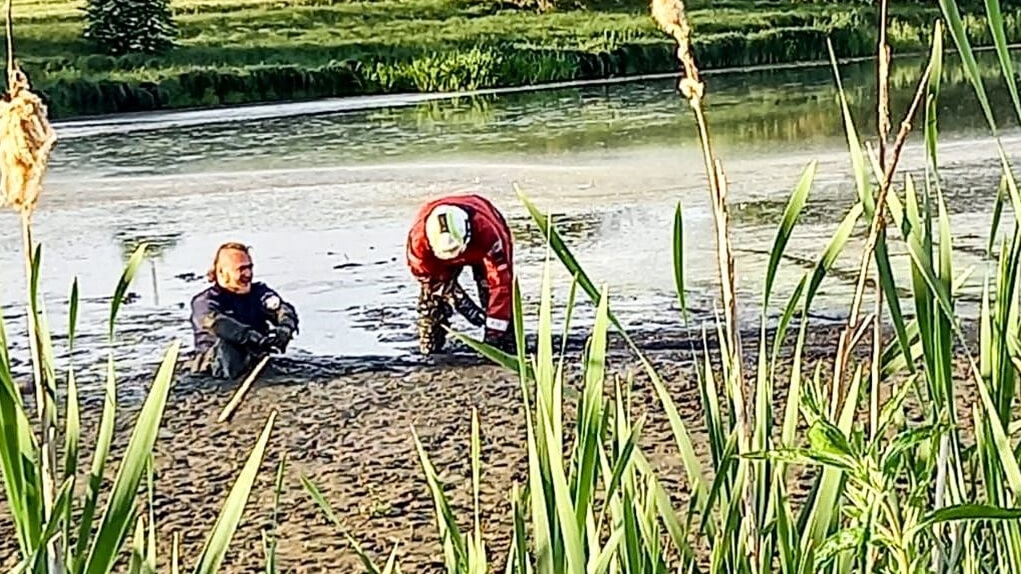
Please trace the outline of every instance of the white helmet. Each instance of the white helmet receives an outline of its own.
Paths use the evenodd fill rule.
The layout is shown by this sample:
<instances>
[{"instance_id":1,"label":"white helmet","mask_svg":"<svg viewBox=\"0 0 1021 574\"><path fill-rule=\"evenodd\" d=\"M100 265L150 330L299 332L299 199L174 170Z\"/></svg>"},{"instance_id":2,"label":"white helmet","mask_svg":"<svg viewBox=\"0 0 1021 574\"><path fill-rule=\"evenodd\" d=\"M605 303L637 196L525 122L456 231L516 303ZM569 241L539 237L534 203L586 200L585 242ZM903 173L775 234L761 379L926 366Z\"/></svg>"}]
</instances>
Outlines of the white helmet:
<instances>
[{"instance_id":1,"label":"white helmet","mask_svg":"<svg viewBox=\"0 0 1021 574\"><path fill-rule=\"evenodd\" d=\"M432 210L426 219L426 236L433 253L437 258L446 260L455 258L464 252L470 239L471 231L468 213L462 208L451 205L439 205Z\"/></svg>"}]
</instances>

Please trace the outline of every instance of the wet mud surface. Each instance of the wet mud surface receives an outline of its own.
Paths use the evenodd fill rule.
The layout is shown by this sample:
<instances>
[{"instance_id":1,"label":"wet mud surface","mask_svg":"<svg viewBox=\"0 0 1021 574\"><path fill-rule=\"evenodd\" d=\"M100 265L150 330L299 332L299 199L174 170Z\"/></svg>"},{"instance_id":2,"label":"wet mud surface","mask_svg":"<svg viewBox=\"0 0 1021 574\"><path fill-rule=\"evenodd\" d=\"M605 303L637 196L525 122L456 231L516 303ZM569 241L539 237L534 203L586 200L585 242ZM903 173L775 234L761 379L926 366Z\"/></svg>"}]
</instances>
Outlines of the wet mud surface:
<instances>
[{"instance_id":1,"label":"wet mud surface","mask_svg":"<svg viewBox=\"0 0 1021 574\"><path fill-rule=\"evenodd\" d=\"M305 361L285 357L259 377L230 421L217 424L217 416L230 399L235 385L181 375L173 389L156 449L156 518L159 530L160 565L167 564L174 534L180 534L185 565L193 567L232 483L272 412L277 413L268 451L222 572L256 572L264 565L262 531L271 529L276 465L285 452L288 463L279 506L278 553L281 572L362 572L361 564L343 535L349 534L382 564L396 542L403 572L441 572L442 558L430 497L414 445L414 429L444 482L449 499L463 529L471 526L470 412L477 408L481 422L482 458L481 520L491 564L497 572L505 565L511 522L510 489L528 480L521 387L517 375L460 349L449 356L426 359L413 356ZM636 358L614 338L609 358L608 397L616 378L634 373L632 411L647 416L640 445L681 511L687 498L686 481L667 418ZM697 455L708 465L710 457L691 349L702 352L701 336L691 339L661 333L641 335L638 342L659 372L692 435ZM827 378L840 327L821 323L810 330L804 354L803 376L810 377L819 362ZM584 339L571 337L566 352L565 431L571 433L580 381L580 355ZM333 507L342 527L338 529L324 516L300 483L303 475L316 485ZM112 460L119 460L138 409L127 405L120 413ZM784 345L773 411L781 414L787 395L791 345ZM967 426L975 396L967 382L963 361L958 361L959 413ZM83 456L89 457L99 411L93 397L85 398ZM0 515L0 555L10 556L17 547L5 508ZM807 492L811 476L806 472L795 478L794 496ZM743 336L746 349L755 349L755 336ZM718 365L714 344L709 340L710 354ZM111 480L117 471L114 463L106 472ZM860 358L867 358L867 348L862 344ZM749 362L746 377L754 373Z\"/></svg>"}]
</instances>

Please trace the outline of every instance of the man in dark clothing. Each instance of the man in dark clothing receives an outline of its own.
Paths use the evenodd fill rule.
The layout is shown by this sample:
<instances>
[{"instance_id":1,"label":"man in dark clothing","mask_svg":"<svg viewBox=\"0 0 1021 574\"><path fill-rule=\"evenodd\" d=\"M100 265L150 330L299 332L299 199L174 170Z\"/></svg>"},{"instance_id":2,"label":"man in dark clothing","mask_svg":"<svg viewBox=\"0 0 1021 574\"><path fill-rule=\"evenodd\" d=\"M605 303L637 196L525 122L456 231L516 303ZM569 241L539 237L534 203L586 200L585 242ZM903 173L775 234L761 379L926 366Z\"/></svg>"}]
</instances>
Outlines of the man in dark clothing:
<instances>
[{"instance_id":1,"label":"man in dark clothing","mask_svg":"<svg viewBox=\"0 0 1021 574\"><path fill-rule=\"evenodd\" d=\"M227 243L219 247L207 277L213 284L195 296L191 303L195 353L192 371L198 373L208 373L217 378L237 378L250 369L262 357L272 352L284 352L298 329L298 318L294 307L285 301L271 288L260 282L252 282L253 266L247 246L237 243Z\"/></svg>"}]
</instances>

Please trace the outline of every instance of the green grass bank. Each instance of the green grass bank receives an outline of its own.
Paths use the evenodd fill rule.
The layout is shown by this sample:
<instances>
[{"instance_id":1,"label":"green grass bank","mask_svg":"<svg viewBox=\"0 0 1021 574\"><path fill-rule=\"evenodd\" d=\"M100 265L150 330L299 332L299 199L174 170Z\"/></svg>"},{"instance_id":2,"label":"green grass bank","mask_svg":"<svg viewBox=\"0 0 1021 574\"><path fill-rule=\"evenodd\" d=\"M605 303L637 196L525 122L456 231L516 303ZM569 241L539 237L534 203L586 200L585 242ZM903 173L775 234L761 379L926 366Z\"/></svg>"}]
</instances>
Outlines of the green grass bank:
<instances>
[{"instance_id":1,"label":"green grass bank","mask_svg":"<svg viewBox=\"0 0 1021 574\"><path fill-rule=\"evenodd\" d=\"M646 2L634 0L561 8L543 13L488 0L177 0L172 3L179 32L176 48L160 56L130 55L109 58L82 38L84 0L15 0L16 54L49 105L52 118L377 94L468 90L676 71L673 45L655 28ZM703 0L689 4L696 54L702 69L811 61L827 58L826 38L830 38L839 57L872 56L878 39L876 8L868 2L813 2L790 0ZM936 2L902 0L891 7L890 43L895 52L924 51L939 10ZM964 8L966 30L976 46L991 44L981 2ZM1005 1L1003 5L1008 42L1021 41L1021 2Z\"/></svg>"}]
</instances>

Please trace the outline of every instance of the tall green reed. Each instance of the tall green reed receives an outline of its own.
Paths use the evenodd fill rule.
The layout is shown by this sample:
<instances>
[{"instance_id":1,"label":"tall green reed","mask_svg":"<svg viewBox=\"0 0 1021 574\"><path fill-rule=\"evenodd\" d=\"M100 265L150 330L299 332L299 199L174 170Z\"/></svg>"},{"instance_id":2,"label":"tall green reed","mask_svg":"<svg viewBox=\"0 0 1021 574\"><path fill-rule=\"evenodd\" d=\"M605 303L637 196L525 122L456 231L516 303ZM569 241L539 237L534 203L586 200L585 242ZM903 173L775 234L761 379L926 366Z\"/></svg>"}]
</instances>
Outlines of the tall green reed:
<instances>
[{"instance_id":1,"label":"tall green reed","mask_svg":"<svg viewBox=\"0 0 1021 574\"><path fill-rule=\"evenodd\" d=\"M967 273L955 273L950 218L939 177L937 104L943 71L943 24L935 23L929 62L919 80L917 93L891 145L885 9L880 10L878 144L863 146L832 58L857 198L809 273L805 273L782 308L770 348L765 327L779 267L812 187L817 165L807 165L779 222L764 281L757 355L746 356L741 348L733 284L737 272L729 252L725 173L711 146L707 119L700 106L706 92L692 60L683 6L666 2L653 4L662 28L677 39L686 73L680 89L690 103L702 147L716 228L723 320L703 326L703 339L713 330L721 348L720 365L713 365L706 345L703 369L697 371L710 454L707 461L695 456L689 424L679 414L668 387L610 309L605 289L597 289L548 218L519 189L518 196L566 269L574 277L565 331L578 287L599 309L584 359L584 391L578 405L578 430L568 461L562 461L562 361L553 358L548 266L542 284L536 356L529 362L524 352L520 297L514 285L519 356L512 357L461 336L479 352L520 374L526 409L529 478L525 493L513 489L513 540L506 564L507 572L570 572L608 567L618 572L679 570L721 572L1015 572L1021 569L1021 509L1017 501L1021 485L1014 409L1021 358L1021 291L1015 287L1021 252L1021 199L956 5L945 0L940 4L996 140L1003 176L988 243L993 247L1004 202L1011 201L1015 229L1001 240L997 262L985 280L978 329L978 359L967 344L964 320L954 304ZM641 423L631 422L619 389L611 402L600 391L605 373L605 333L612 324L639 359L668 418L686 475L689 500L686 511L677 511L645 461L640 444ZM803 362L810 307L829 271L864 219L867 228L858 276L827 381L820 364L806 377ZM429 481L448 572L476 572L489 564L467 548L481 545L478 532L462 537L431 465L419 444L420 459ZM924 108L925 175L921 191L909 175L898 181L896 167L919 108ZM990 28L1019 120L1021 109L997 0L987 0ZM908 253L913 317L905 316L889 257L895 245ZM686 317L682 214L679 204L674 219L673 249L678 298ZM979 396L970 407L972 440L956 414L969 389ZM814 467L808 493L791 491L796 467ZM789 370L780 358L789 327L797 328ZM872 328L869 360L858 360L855 350ZM861 318L869 282L875 286L872 312ZM895 335L887 344L882 330L885 307ZM775 414L776 389L786 386L787 399ZM742 375L741 364L755 364L754 374ZM603 500L601 513L592 514L594 499ZM593 451L599 463L586 466ZM922 413L913 421L908 409Z\"/></svg>"}]
</instances>

